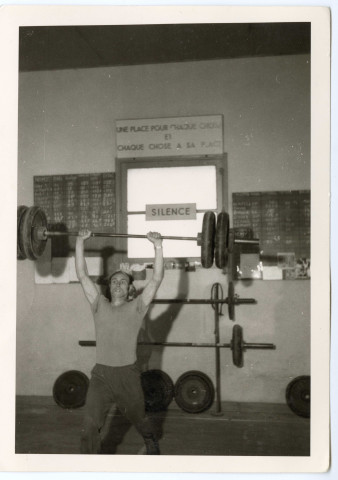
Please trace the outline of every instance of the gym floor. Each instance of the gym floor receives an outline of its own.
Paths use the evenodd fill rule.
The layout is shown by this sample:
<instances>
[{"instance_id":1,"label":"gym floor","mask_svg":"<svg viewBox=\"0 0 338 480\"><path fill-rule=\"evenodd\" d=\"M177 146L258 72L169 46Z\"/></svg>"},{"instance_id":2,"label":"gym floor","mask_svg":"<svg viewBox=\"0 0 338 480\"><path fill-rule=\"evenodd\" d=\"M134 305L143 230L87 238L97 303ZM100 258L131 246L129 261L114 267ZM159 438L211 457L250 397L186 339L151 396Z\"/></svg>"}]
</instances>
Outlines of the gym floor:
<instances>
[{"instance_id":1,"label":"gym floor","mask_svg":"<svg viewBox=\"0 0 338 480\"><path fill-rule=\"evenodd\" d=\"M295 415L286 404L243 403L231 402L222 403L223 416L212 416L214 407L204 413L190 414L179 409L173 400L166 412L151 413L160 441L161 454L167 455L280 456L310 456L310 420ZM83 408L71 410L64 409L56 405L52 397L18 396L16 402L16 453L63 454L78 454L81 425L83 416ZM142 453L143 442L136 430L119 413L112 409L102 433L103 439L102 454L136 455Z\"/></svg>"}]
</instances>

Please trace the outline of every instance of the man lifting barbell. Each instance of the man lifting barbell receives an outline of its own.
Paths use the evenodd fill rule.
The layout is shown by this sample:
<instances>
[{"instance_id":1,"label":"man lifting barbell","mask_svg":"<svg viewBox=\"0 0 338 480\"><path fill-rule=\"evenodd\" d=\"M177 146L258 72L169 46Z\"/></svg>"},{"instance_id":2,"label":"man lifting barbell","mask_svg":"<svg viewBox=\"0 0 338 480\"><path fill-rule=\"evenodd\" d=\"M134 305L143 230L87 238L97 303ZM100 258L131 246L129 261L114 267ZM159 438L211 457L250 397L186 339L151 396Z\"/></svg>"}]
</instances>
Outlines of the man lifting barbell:
<instances>
[{"instance_id":1,"label":"man lifting barbell","mask_svg":"<svg viewBox=\"0 0 338 480\"><path fill-rule=\"evenodd\" d=\"M147 454L154 455L160 454L159 448L150 419L145 415L145 407L144 396L141 384L141 373L136 364L136 355L137 337L143 320L164 276L164 267L162 247L162 239L159 233L151 232L147 234L148 240L155 245L155 254L153 275L141 294L134 299L132 279L126 272L119 271L112 274L109 281L111 301L99 293L94 283L89 277L84 256L84 243L91 235L90 230L80 230L76 242L75 262L77 275L86 297L90 304L94 319L96 335L96 364L92 371L86 400L85 415L81 439L81 453L95 454L100 452L101 445L100 432L105 422L110 407L115 403L119 409L136 428L144 440Z\"/></svg>"}]
</instances>

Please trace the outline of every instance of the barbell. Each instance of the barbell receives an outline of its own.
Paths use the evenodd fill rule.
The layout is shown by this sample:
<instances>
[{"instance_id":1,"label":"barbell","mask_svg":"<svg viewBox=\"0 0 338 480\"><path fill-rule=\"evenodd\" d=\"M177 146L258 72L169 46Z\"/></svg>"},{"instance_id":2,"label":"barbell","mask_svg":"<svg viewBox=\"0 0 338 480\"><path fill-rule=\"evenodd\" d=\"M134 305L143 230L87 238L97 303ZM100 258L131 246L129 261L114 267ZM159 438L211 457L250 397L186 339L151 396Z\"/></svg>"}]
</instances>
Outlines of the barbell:
<instances>
[{"instance_id":1,"label":"barbell","mask_svg":"<svg viewBox=\"0 0 338 480\"><path fill-rule=\"evenodd\" d=\"M39 206L25 207L27 206L19 206L17 210L17 258L23 260L23 259L36 260L42 255L45 249L47 240L54 237L69 236L78 236L79 232L73 231L60 231L48 230L47 216ZM201 263L204 268L210 268L213 264L215 258L216 267L221 268L226 267L227 263L229 240L229 216L224 210L217 215L217 227L216 224L216 214L212 211L206 211L203 217L202 232L198 233L197 237L181 236L161 236L165 240L181 240L196 241L201 248ZM92 232L90 236L94 237L147 238L147 235L101 232ZM256 239L249 240L245 239L234 239L234 243L249 243L258 245L259 241Z\"/></svg>"},{"instance_id":2,"label":"barbell","mask_svg":"<svg viewBox=\"0 0 338 480\"><path fill-rule=\"evenodd\" d=\"M239 325L235 325L233 328L231 341L228 343L220 343L222 342L215 343L171 342L138 342L138 345L151 346L178 347L187 347L210 348L231 348L233 364L237 367L242 367L244 363L243 360L243 355L246 350L251 349L257 349L272 350L276 349L276 345L269 343L248 343L243 340L243 328ZM80 346L96 346L96 341L88 340L81 340L78 342Z\"/></svg>"},{"instance_id":3,"label":"barbell","mask_svg":"<svg viewBox=\"0 0 338 480\"><path fill-rule=\"evenodd\" d=\"M234 320L234 312L235 306L243 304L257 304L256 300L252 298L241 298L235 294L233 282L229 282L228 289L228 297L224 299L225 298L216 298L216 292L214 288L212 290L210 299L190 299L186 298L164 299L155 299L151 302L154 304L185 304L189 305L202 304L210 304L215 310L219 305L228 304L228 312L230 320Z\"/></svg>"}]
</instances>

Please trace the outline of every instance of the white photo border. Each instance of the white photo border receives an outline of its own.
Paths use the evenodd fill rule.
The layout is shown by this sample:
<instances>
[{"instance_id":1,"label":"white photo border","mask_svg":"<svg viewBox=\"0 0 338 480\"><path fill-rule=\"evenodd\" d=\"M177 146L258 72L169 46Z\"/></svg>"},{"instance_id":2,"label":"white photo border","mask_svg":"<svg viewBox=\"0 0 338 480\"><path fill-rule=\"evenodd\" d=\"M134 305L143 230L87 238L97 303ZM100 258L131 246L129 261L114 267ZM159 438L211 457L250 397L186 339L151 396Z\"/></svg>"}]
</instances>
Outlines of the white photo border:
<instances>
[{"instance_id":1,"label":"white photo border","mask_svg":"<svg viewBox=\"0 0 338 480\"><path fill-rule=\"evenodd\" d=\"M1 400L1 412L3 431L0 441L1 461L0 469L4 471L87 472L215 472L325 472L329 466L329 400L330 316L329 219L330 195L330 9L323 7L291 7L163 6L87 7L59 6L4 6L0 12L1 57L3 66L2 92L6 92L1 115L1 140L6 180L3 186L3 197L7 210L1 213L3 223L11 234L2 239L2 252L6 252L1 261L2 268L1 291L7 293L1 298L3 306L1 349L4 359L3 382L7 385ZM8 242L8 236L15 238L16 226L17 131L18 77L18 27L28 25L80 25L162 23L283 22L311 21L311 80L312 84L311 101L311 192L312 196L311 261L311 353L312 408L311 427L311 455L307 457L245 457L245 463L243 457L188 457L172 456L168 457L114 456L113 468L110 456L58 455L20 455L14 453L15 385L16 265L15 242Z\"/></svg>"}]
</instances>

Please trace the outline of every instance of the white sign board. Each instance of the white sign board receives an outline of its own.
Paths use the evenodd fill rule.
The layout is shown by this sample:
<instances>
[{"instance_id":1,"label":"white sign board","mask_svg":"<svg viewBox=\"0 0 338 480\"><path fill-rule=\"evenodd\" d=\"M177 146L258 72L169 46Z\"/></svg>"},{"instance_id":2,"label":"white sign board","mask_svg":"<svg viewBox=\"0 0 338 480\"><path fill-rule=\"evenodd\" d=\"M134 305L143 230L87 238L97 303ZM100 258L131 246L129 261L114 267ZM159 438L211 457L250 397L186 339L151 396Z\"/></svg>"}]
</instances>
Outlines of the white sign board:
<instances>
[{"instance_id":1,"label":"white sign board","mask_svg":"<svg viewBox=\"0 0 338 480\"><path fill-rule=\"evenodd\" d=\"M159 220L192 220L196 219L196 204L152 204L150 205L146 205L146 220L152 220L150 221Z\"/></svg>"},{"instance_id":2,"label":"white sign board","mask_svg":"<svg viewBox=\"0 0 338 480\"><path fill-rule=\"evenodd\" d=\"M222 115L214 115L212 116L184 117L178 117L151 119L120 120L116 121L117 158L127 158L192 155L202 155L223 154L223 119Z\"/></svg>"}]
</instances>

